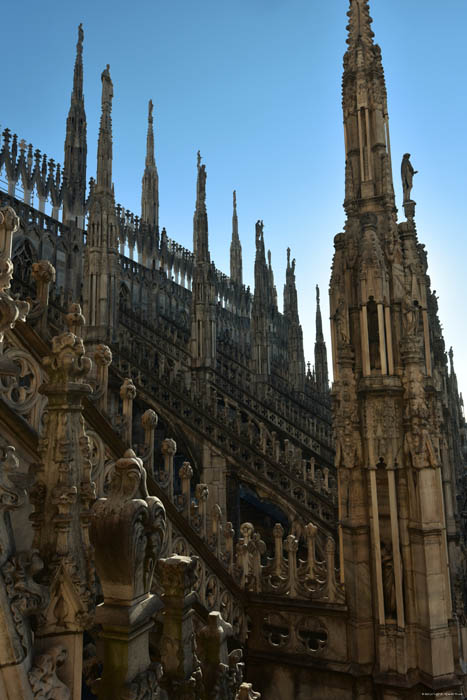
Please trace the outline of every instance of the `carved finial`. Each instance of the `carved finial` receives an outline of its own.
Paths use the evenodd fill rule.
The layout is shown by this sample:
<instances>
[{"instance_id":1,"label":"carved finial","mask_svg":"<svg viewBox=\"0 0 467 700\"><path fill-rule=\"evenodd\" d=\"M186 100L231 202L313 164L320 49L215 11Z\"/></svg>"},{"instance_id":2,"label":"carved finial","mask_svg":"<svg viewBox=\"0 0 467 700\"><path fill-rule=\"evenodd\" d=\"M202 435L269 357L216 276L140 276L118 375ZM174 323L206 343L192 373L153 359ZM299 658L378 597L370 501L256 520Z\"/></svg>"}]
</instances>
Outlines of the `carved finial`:
<instances>
[{"instance_id":1,"label":"carved finial","mask_svg":"<svg viewBox=\"0 0 467 700\"><path fill-rule=\"evenodd\" d=\"M149 123L153 124L153 104L152 99L150 99L148 105L148 119Z\"/></svg>"},{"instance_id":2,"label":"carved finial","mask_svg":"<svg viewBox=\"0 0 467 700\"><path fill-rule=\"evenodd\" d=\"M233 206L234 212L236 215L236 204L237 206L236 197L236 190L234 190L233 193Z\"/></svg>"},{"instance_id":3,"label":"carved finial","mask_svg":"<svg viewBox=\"0 0 467 700\"><path fill-rule=\"evenodd\" d=\"M290 268L290 260L291 250L289 246L287 249L287 268Z\"/></svg>"},{"instance_id":4,"label":"carved finial","mask_svg":"<svg viewBox=\"0 0 467 700\"><path fill-rule=\"evenodd\" d=\"M197 153L197 165L198 169L200 168L201 164L201 157L200 150L198 150Z\"/></svg>"},{"instance_id":5,"label":"carved finial","mask_svg":"<svg viewBox=\"0 0 467 700\"><path fill-rule=\"evenodd\" d=\"M85 356L85 349L82 339L72 333L68 332L52 338L52 353L44 358L43 362L49 373L49 383L53 385L66 384L69 382L82 383L89 372L91 368L92 364L91 360Z\"/></svg>"},{"instance_id":6,"label":"carved finial","mask_svg":"<svg viewBox=\"0 0 467 700\"><path fill-rule=\"evenodd\" d=\"M373 21L369 13L368 0L350 0L350 6L347 14L349 18L349 22L347 26L348 35L347 42L350 48L354 48L360 43L368 46L373 44L374 33L371 29L371 25Z\"/></svg>"},{"instance_id":7,"label":"carved finial","mask_svg":"<svg viewBox=\"0 0 467 700\"><path fill-rule=\"evenodd\" d=\"M78 27L78 33L77 52L82 54L84 35L83 26L81 22Z\"/></svg>"},{"instance_id":8,"label":"carved finial","mask_svg":"<svg viewBox=\"0 0 467 700\"><path fill-rule=\"evenodd\" d=\"M316 285L316 303L318 308L320 304L320 292L319 287L320 286Z\"/></svg>"}]
</instances>

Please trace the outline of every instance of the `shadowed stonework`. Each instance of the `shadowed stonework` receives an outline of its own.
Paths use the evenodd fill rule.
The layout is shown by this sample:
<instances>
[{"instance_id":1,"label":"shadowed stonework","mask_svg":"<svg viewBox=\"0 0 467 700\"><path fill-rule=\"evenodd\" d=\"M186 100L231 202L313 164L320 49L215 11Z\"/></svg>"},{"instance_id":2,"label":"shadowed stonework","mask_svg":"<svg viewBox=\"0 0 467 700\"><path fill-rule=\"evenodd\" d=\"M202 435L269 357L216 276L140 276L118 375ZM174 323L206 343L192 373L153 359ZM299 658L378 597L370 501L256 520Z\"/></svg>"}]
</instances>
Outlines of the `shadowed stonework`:
<instances>
[{"instance_id":1,"label":"shadowed stonework","mask_svg":"<svg viewBox=\"0 0 467 700\"><path fill-rule=\"evenodd\" d=\"M110 66L104 67L96 176L86 187L86 120L83 91L84 30L80 24L69 115L66 124L64 168L5 129L0 159L8 185L0 198L0 697L53 700L92 698L103 700L414 700L428 693L463 697L466 644L466 427L451 352L446 354L435 294L427 273L427 255L416 230L414 191L416 171L408 153L401 164L404 214L399 221L395 205L385 80L380 49L374 42L367 0L350 0L343 82L346 229L336 236L330 288L333 385L330 389L318 287L316 291L315 366L305 365L295 273L306 261L285 250L286 277L281 314L264 221L256 221L255 291L244 286L236 191L233 200L230 276L219 271L210 257L207 202L208 170L198 151L192 253L177 244L159 224L159 184L155 153L157 114L150 99L140 218L115 202L112 174L112 103L114 92Z\"/></svg>"}]
</instances>

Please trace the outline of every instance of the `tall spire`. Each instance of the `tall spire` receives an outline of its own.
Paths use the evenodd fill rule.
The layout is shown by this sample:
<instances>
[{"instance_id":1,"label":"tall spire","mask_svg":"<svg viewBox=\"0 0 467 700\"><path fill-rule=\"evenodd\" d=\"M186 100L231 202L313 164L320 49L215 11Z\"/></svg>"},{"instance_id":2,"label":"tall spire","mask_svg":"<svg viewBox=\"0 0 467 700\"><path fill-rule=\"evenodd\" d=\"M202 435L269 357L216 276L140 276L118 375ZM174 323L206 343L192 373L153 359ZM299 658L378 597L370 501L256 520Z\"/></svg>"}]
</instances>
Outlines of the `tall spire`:
<instances>
[{"instance_id":1,"label":"tall spire","mask_svg":"<svg viewBox=\"0 0 467 700\"><path fill-rule=\"evenodd\" d=\"M67 184L64 199L64 222L76 221L80 228L84 228L84 216L86 181L86 163L87 151L86 128L86 117L84 105L83 84L83 58L82 60L84 33L81 23L78 28L78 39L76 47L76 56L74 68L73 87L69 112L67 119L64 155L64 179Z\"/></svg>"},{"instance_id":2,"label":"tall spire","mask_svg":"<svg viewBox=\"0 0 467 700\"><path fill-rule=\"evenodd\" d=\"M326 345L324 339L320 303L320 293L318 285L316 285L316 333L314 350L315 364L315 377L317 390L321 393L325 393L329 391L329 382Z\"/></svg>"},{"instance_id":3,"label":"tall spire","mask_svg":"<svg viewBox=\"0 0 467 700\"><path fill-rule=\"evenodd\" d=\"M76 56L74 70L72 100L79 102L83 99L83 59L82 61L84 33L82 23L79 24L78 31L78 39L76 47Z\"/></svg>"},{"instance_id":4,"label":"tall spire","mask_svg":"<svg viewBox=\"0 0 467 700\"><path fill-rule=\"evenodd\" d=\"M146 151L145 168L142 181L141 218L152 230L158 230L159 224L159 204L158 181L158 174L155 160L154 149L153 116L153 105L152 100L149 100L148 111L148 122Z\"/></svg>"},{"instance_id":5,"label":"tall spire","mask_svg":"<svg viewBox=\"0 0 467 700\"><path fill-rule=\"evenodd\" d=\"M238 232L238 221L236 203L236 192L234 189L233 194L233 204L232 227L232 239L230 249L230 276L233 281L239 285L243 285L242 264L242 250Z\"/></svg>"},{"instance_id":6,"label":"tall spire","mask_svg":"<svg viewBox=\"0 0 467 700\"><path fill-rule=\"evenodd\" d=\"M320 292L319 287L320 286L316 285L316 341L323 341L324 339L323 332L322 319L320 305Z\"/></svg>"},{"instance_id":7,"label":"tall spire","mask_svg":"<svg viewBox=\"0 0 467 700\"><path fill-rule=\"evenodd\" d=\"M201 164L201 158L200 151L197 152L197 194L193 225L193 244L195 257L197 262L210 262L210 257L208 239L208 223L206 205L206 168L205 164Z\"/></svg>"},{"instance_id":8,"label":"tall spire","mask_svg":"<svg viewBox=\"0 0 467 700\"><path fill-rule=\"evenodd\" d=\"M330 291L331 338L333 349L333 405L338 483L341 574L346 586L346 599L353 628L349 636L355 670L372 668L373 679L365 689L368 697L400 696L400 689L413 677L425 690L447 691L448 696L460 681L455 675L460 666L459 649L450 632L455 615L450 576L461 556L455 541L455 491L447 484L452 481L452 467L448 454L449 428L439 417L446 413L442 384L435 379L442 368L433 373L433 327L427 309L430 296L426 256L418 241L413 219L397 224L391 168L386 88L379 46L374 45L367 0L350 0L348 48L344 58L343 95L346 159L346 230L336 235ZM405 186L406 205L410 205L411 170ZM365 629L365 643L359 645Z\"/></svg>"},{"instance_id":9,"label":"tall spire","mask_svg":"<svg viewBox=\"0 0 467 700\"><path fill-rule=\"evenodd\" d=\"M118 232L114 193L112 182L112 126L111 115L113 88L108 64L101 76L102 84L102 106L97 155L97 181L92 190L89 203L89 222L87 232L84 268L84 311L88 324L87 337L89 341L96 344L113 342L116 330L118 305L116 301L118 297L117 289L120 271L118 253Z\"/></svg>"},{"instance_id":10,"label":"tall spire","mask_svg":"<svg viewBox=\"0 0 467 700\"><path fill-rule=\"evenodd\" d=\"M284 305L283 303L284 314L287 324L287 352L288 376L291 383L294 388L299 391L303 390L305 378L305 365L303 345L303 334L299 319L298 308L298 302L295 275L295 258L290 262L290 248L287 248L287 257L286 280L284 287Z\"/></svg>"},{"instance_id":11,"label":"tall spire","mask_svg":"<svg viewBox=\"0 0 467 700\"><path fill-rule=\"evenodd\" d=\"M112 123L111 116L113 92L113 84L110 75L110 67L108 63L101 75L102 87L102 109L99 134L97 162L97 176L96 189L103 191L112 192Z\"/></svg>"},{"instance_id":12,"label":"tall spire","mask_svg":"<svg viewBox=\"0 0 467 700\"><path fill-rule=\"evenodd\" d=\"M297 293L295 279L295 258L290 263L290 256L291 252L290 248L287 248L287 257L286 280L284 287L284 301L283 305L284 315L291 320L298 321L298 306Z\"/></svg>"},{"instance_id":13,"label":"tall spire","mask_svg":"<svg viewBox=\"0 0 467 700\"><path fill-rule=\"evenodd\" d=\"M371 29L371 19L367 0L350 0L347 44L348 48L344 58L343 89L343 102L346 160L346 185L345 206L348 213L362 211L365 207L365 201L376 197L379 209L394 208L394 193L393 189L386 88L380 47L374 44L374 35Z\"/></svg>"}]
</instances>

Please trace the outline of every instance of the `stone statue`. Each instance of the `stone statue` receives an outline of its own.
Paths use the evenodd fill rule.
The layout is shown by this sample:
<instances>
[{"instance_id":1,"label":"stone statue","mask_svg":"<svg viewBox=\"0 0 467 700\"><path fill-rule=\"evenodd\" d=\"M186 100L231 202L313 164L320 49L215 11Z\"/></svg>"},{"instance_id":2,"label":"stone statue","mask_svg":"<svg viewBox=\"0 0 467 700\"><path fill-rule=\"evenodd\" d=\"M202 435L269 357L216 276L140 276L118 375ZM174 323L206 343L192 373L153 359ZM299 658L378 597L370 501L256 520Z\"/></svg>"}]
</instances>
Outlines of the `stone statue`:
<instances>
[{"instance_id":1,"label":"stone statue","mask_svg":"<svg viewBox=\"0 0 467 700\"><path fill-rule=\"evenodd\" d=\"M102 106L103 108L111 103L113 96L113 84L110 75L110 66L108 63L101 75L102 85Z\"/></svg>"},{"instance_id":2,"label":"stone statue","mask_svg":"<svg viewBox=\"0 0 467 700\"><path fill-rule=\"evenodd\" d=\"M381 542L381 549L382 574L383 582L383 592L385 612L386 618L396 618L396 612L395 580L393 558L391 548L385 542Z\"/></svg>"},{"instance_id":3,"label":"stone statue","mask_svg":"<svg viewBox=\"0 0 467 700\"><path fill-rule=\"evenodd\" d=\"M415 336L418 334L419 326L419 318L420 308L417 300L412 302L409 292L407 293L403 302L404 324L404 328L406 336Z\"/></svg>"},{"instance_id":4,"label":"stone statue","mask_svg":"<svg viewBox=\"0 0 467 700\"><path fill-rule=\"evenodd\" d=\"M339 343L348 344L350 341L347 324L346 313L346 307L344 299L341 298L337 307L334 318L336 324L337 338Z\"/></svg>"},{"instance_id":5,"label":"stone statue","mask_svg":"<svg viewBox=\"0 0 467 700\"><path fill-rule=\"evenodd\" d=\"M410 161L410 154L404 154L401 166L401 172L403 191L403 201L406 202L410 201L411 192L413 185L413 176L419 172L415 171Z\"/></svg>"}]
</instances>

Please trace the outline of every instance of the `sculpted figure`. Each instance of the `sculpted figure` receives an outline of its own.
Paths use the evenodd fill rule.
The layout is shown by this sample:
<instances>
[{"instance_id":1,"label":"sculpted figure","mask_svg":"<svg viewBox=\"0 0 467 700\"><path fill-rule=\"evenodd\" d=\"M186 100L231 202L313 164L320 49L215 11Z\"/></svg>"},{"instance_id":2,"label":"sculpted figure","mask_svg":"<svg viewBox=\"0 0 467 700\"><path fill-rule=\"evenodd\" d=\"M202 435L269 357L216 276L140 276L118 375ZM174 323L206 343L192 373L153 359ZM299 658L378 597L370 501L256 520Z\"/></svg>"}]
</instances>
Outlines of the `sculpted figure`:
<instances>
[{"instance_id":1,"label":"sculpted figure","mask_svg":"<svg viewBox=\"0 0 467 700\"><path fill-rule=\"evenodd\" d=\"M401 172L403 191L403 201L405 202L410 201L410 197L413 184L413 176L419 172L415 171L410 161L410 154L404 154L401 166Z\"/></svg>"},{"instance_id":2,"label":"sculpted figure","mask_svg":"<svg viewBox=\"0 0 467 700\"><path fill-rule=\"evenodd\" d=\"M110 67L108 63L101 75L102 85L103 85L102 96L102 106L103 108L110 104L113 97L113 86L112 81L110 75Z\"/></svg>"},{"instance_id":3,"label":"sculpted figure","mask_svg":"<svg viewBox=\"0 0 467 700\"><path fill-rule=\"evenodd\" d=\"M409 293L407 293L403 303L404 319L404 329L407 336L414 336L418 334L419 324L419 316L420 308L417 301L412 302Z\"/></svg>"},{"instance_id":4,"label":"sculpted figure","mask_svg":"<svg viewBox=\"0 0 467 700\"><path fill-rule=\"evenodd\" d=\"M386 618L396 618L396 607L395 584L394 567L392 553L391 549L385 542L381 542L381 549L382 572L383 584L383 593Z\"/></svg>"},{"instance_id":5,"label":"sculpted figure","mask_svg":"<svg viewBox=\"0 0 467 700\"><path fill-rule=\"evenodd\" d=\"M347 327L346 310L345 303L344 299L341 298L337 307L334 318L335 319L337 336L338 342L345 344L349 344L350 340Z\"/></svg>"}]
</instances>

